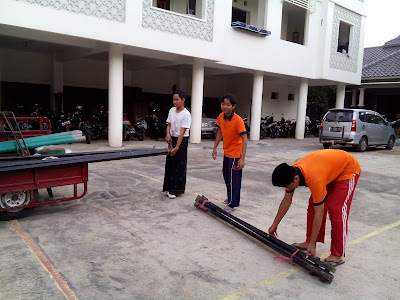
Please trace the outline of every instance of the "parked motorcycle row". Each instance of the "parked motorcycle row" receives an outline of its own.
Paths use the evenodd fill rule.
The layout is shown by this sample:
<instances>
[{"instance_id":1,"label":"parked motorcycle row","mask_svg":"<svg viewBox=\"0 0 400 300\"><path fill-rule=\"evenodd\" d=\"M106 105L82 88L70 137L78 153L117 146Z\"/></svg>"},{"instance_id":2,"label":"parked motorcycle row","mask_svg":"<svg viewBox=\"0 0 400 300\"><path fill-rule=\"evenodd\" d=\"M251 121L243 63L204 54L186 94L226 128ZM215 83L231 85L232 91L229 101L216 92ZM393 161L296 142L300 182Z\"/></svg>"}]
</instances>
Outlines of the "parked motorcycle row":
<instances>
[{"instance_id":1,"label":"parked motorcycle row","mask_svg":"<svg viewBox=\"0 0 400 300\"><path fill-rule=\"evenodd\" d=\"M265 118L261 118L260 129L260 139L264 139L268 137L273 139L279 137L286 138L290 136L295 136L296 122L295 120L286 120L282 117L280 121L274 121L274 116L266 116ZM305 128L305 136L312 133L315 137L319 137L319 129L321 125L320 121L316 120L310 120L309 117L306 117ZM247 115L243 119L248 135L250 131L250 128L248 122Z\"/></svg>"},{"instance_id":2,"label":"parked motorcycle row","mask_svg":"<svg viewBox=\"0 0 400 300\"><path fill-rule=\"evenodd\" d=\"M63 132L75 130L81 130L86 138L86 143L90 144L92 140L104 139L108 138L108 117L103 105L92 117L88 117L84 112L82 106L76 106L72 112L61 113L46 111L37 104L35 104L32 113L25 113L23 106L17 104L13 111L16 116L45 117L50 120L53 133ZM123 140L128 141L132 138L136 138L142 142L146 133L151 138L156 139L165 137L166 127L166 119L161 117L155 108L152 113L143 120L139 118L133 122L128 119L128 115L124 112L123 119ZM39 122L35 119L18 123L20 130L34 130L39 129ZM43 126L48 126L44 122Z\"/></svg>"}]
</instances>

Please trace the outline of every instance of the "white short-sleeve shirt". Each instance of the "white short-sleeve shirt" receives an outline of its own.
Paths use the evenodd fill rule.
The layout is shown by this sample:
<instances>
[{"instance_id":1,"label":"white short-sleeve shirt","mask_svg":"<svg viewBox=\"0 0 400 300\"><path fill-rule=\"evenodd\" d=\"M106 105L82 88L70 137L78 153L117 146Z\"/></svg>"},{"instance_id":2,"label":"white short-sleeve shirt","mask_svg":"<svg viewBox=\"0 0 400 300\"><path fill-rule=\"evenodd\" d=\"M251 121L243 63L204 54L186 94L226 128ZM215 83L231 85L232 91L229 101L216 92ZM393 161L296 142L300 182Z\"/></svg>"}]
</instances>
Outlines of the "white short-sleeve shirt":
<instances>
[{"instance_id":1,"label":"white short-sleeve shirt","mask_svg":"<svg viewBox=\"0 0 400 300\"><path fill-rule=\"evenodd\" d=\"M189 131L191 124L191 114L185 107L184 110L178 113L176 113L176 107L172 107L169 111L167 122L171 124L170 131L170 135L175 137L179 137L181 127L182 128L186 128L186 130L184 134L184 138L189 136Z\"/></svg>"}]
</instances>

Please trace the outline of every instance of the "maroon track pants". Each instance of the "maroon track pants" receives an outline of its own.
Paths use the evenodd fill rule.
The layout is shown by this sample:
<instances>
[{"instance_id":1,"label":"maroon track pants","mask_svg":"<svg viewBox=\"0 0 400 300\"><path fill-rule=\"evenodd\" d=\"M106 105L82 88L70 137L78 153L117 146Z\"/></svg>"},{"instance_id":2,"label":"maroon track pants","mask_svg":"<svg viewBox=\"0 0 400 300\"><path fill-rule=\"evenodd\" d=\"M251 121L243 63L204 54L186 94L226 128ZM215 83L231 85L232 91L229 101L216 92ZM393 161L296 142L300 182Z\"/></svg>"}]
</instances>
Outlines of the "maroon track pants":
<instances>
[{"instance_id":1,"label":"maroon track pants","mask_svg":"<svg viewBox=\"0 0 400 300\"><path fill-rule=\"evenodd\" d=\"M331 254L337 256L345 256L347 242L348 222L348 218L353 197L354 192L360 175L355 174L352 179L333 182L327 185L327 191L328 197L324 204L324 214L320 230L316 242L324 243L326 220L327 213L328 211L331 223ZM309 205L307 211L307 234L306 241L309 242L311 238L311 234L315 211L312 196L309 197Z\"/></svg>"}]
</instances>

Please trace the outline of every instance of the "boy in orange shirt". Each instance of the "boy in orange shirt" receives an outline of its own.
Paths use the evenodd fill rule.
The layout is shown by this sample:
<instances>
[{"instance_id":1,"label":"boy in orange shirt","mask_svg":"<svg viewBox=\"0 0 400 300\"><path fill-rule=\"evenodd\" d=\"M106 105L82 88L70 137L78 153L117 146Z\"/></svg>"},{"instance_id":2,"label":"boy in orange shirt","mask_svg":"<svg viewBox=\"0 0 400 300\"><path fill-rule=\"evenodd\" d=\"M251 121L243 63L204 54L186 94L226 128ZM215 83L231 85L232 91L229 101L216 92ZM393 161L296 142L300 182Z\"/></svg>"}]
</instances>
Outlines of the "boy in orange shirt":
<instances>
[{"instance_id":1,"label":"boy in orange shirt","mask_svg":"<svg viewBox=\"0 0 400 300\"><path fill-rule=\"evenodd\" d=\"M234 211L236 207L240 205L240 195L242 174L242 170L245 165L245 158L247 147L247 135L244 123L241 117L235 113L233 111L236 106L237 100L233 95L228 94L220 99L222 113L218 117L216 124L219 127L212 154L213 159L215 160L217 156L217 147L223 136L223 148L224 152L223 169L223 175L227 190L227 199L223 202L228 205L223 209L230 213Z\"/></svg>"},{"instance_id":2,"label":"boy in orange shirt","mask_svg":"<svg viewBox=\"0 0 400 300\"><path fill-rule=\"evenodd\" d=\"M307 228L306 241L298 244L292 244L297 248L307 251L307 255L316 256L316 242L320 242L324 243L325 231L326 215L328 211L331 222L331 255L324 261L334 266L345 263L341 258L345 255L347 240L348 222L348 218L353 196L360 174L360 165L356 158L345 151L328 149L316 151L307 155L290 166L285 163L283 163L276 167L272 175L272 182L274 186L286 187L286 191L274 221L268 231L271 234L277 236L277 228L280 222L287 212L291 204L294 191L298 186L305 186L309 188L311 192L307 214Z\"/></svg>"}]
</instances>

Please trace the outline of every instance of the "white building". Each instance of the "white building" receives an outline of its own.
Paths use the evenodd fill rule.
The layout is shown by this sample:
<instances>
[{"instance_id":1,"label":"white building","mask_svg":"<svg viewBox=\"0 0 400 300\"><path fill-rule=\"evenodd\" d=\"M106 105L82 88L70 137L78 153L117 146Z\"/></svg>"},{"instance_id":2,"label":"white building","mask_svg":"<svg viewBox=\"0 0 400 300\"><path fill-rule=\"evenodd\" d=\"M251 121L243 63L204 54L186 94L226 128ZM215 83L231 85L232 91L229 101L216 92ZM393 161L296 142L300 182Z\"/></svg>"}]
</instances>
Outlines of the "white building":
<instances>
[{"instance_id":1,"label":"white building","mask_svg":"<svg viewBox=\"0 0 400 300\"><path fill-rule=\"evenodd\" d=\"M337 85L336 107L343 107L345 85L360 85L363 56L363 43L366 19L366 5L362 0L101 0L1 0L0 5L0 76L1 88L0 109L4 109L24 95L23 89L33 90L40 87L49 92L47 100L52 109L57 109L89 99L92 106L108 100L109 112L109 145L121 146L123 105L137 116L143 115L158 95L170 95L176 86L190 95L192 118L191 143L201 142L201 126L202 110L219 110L219 105L213 100L229 92L237 96L239 102L236 111L241 115L249 115L252 140L259 140L260 116L271 115L297 119L297 124L304 124L307 101L308 86ZM240 28L231 26L233 21L240 21L254 27ZM296 138L304 139L304 128L297 126ZM160 96L165 106L172 107L172 95L168 99ZM108 98L102 94L108 90Z\"/></svg>"}]
</instances>

